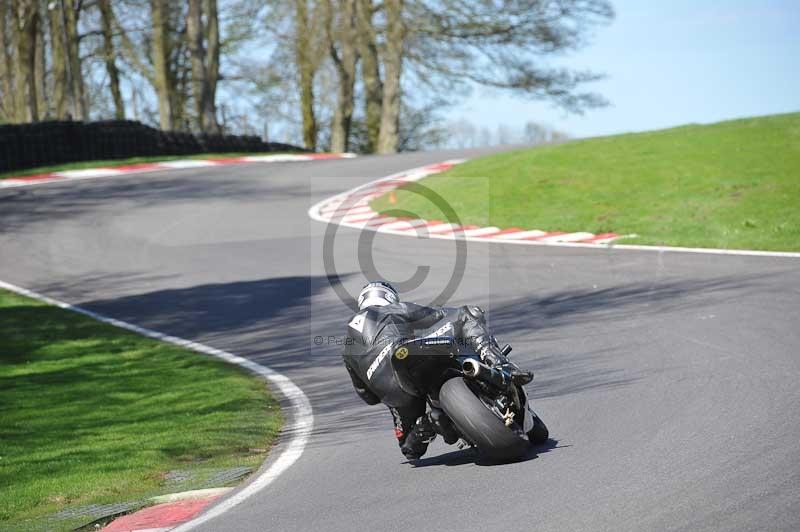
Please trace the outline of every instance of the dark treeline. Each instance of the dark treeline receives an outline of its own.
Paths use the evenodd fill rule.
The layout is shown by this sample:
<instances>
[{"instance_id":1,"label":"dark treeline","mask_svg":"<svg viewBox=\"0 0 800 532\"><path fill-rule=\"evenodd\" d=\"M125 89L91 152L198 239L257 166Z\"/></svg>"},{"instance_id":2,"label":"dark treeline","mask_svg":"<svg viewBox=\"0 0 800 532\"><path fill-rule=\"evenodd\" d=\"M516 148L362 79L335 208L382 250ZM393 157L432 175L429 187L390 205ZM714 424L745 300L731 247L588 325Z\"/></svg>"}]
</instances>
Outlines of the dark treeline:
<instances>
[{"instance_id":1,"label":"dark treeline","mask_svg":"<svg viewBox=\"0 0 800 532\"><path fill-rule=\"evenodd\" d=\"M283 124L285 140L298 140L307 148L386 153L423 147L434 112L478 86L511 91L526 97L546 99L574 112L604 103L598 95L580 91L584 83L598 78L597 74L549 67L550 58L583 45L593 28L610 20L614 13L606 0L0 0L0 123L22 123L52 120L138 119L169 131L204 133L265 133Z\"/></svg>"}]
</instances>

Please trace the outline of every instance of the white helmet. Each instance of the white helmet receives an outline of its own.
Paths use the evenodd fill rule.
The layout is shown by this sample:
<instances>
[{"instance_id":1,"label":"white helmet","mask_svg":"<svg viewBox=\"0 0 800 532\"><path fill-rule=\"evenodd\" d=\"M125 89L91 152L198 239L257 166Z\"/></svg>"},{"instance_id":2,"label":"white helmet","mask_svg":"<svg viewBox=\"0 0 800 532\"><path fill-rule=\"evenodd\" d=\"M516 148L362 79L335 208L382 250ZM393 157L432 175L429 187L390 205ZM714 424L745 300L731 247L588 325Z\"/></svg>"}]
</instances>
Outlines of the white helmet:
<instances>
[{"instance_id":1,"label":"white helmet","mask_svg":"<svg viewBox=\"0 0 800 532\"><path fill-rule=\"evenodd\" d=\"M369 283L363 287L358 296L358 307L360 311L370 306L382 306L398 302L399 298L397 292L389 283L382 281L375 281Z\"/></svg>"}]
</instances>

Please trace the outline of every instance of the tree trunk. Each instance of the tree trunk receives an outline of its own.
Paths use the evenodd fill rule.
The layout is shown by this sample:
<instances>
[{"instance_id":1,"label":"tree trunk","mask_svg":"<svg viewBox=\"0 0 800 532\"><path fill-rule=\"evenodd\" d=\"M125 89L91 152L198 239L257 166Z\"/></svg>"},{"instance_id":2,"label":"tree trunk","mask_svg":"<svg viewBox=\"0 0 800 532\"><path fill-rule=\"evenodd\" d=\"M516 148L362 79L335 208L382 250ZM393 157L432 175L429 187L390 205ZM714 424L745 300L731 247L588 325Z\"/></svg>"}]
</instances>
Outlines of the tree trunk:
<instances>
[{"instance_id":1,"label":"tree trunk","mask_svg":"<svg viewBox=\"0 0 800 532\"><path fill-rule=\"evenodd\" d=\"M300 87L301 106L303 137L305 148L312 151L316 149L317 135L317 125L314 110L314 91L313 87L315 70L315 60L312 56L312 44L309 32L309 14L306 0L295 0L296 11L295 16L295 58L298 70L298 80Z\"/></svg>"},{"instance_id":2,"label":"tree trunk","mask_svg":"<svg viewBox=\"0 0 800 532\"><path fill-rule=\"evenodd\" d=\"M12 121L14 117L12 69L13 71L12 54L8 53L7 42L8 28L7 24L8 10L9 4L4 1L0 1L0 52L2 52L2 58L0 58L0 90L2 90L2 99L0 99L0 118L5 121Z\"/></svg>"},{"instance_id":3,"label":"tree trunk","mask_svg":"<svg viewBox=\"0 0 800 532\"><path fill-rule=\"evenodd\" d=\"M383 54L384 80L381 121L378 149L378 153L396 153L399 141L399 119L401 103L401 78L405 33L405 27L403 19L403 0L385 0L386 22L386 36L385 53Z\"/></svg>"},{"instance_id":4,"label":"tree trunk","mask_svg":"<svg viewBox=\"0 0 800 532\"><path fill-rule=\"evenodd\" d=\"M358 60L357 45L358 38L356 26L356 0L341 0L339 6L341 13L341 20L338 25L337 38L330 41L330 50L339 78L337 102L332 124L331 137L331 152L347 152L349 147L349 137L354 105L354 91L356 64ZM341 54L336 51L336 41L338 41Z\"/></svg>"},{"instance_id":5,"label":"tree trunk","mask_svg":"<svg viewBox=\"0 0 800 532\"><path fill-rule=\"evenodd\" d=\"M79 45L78 24L80 4L78 0L62 0L65 14L66 46L69 68L68 73L71 80L71 90L73 101L73 118L77 120L85 120L87 117L84 93L84 85Z\"/></svg>"},{"instance_id":6,"label":"tree trunk","mask_svg":"<svg viewBox=\"0 0 800 532\"><path fill-rule=\"evenodd\" d=\"M371 153L375 151L378 144L381 120L381 111L383 95L383 85L380 75L377 41L372 20L372 0L358 0L358 30L360 37L359 48L361 59L361 72L364 89L365 119L368 140L367 151Z\"/></svg>"},{"instance_id":7,"label":"tree trunk","mask_svg":"<svg viewBox=\"0 0 800 532\"><path fill-rule=\"evenodd\" d=\"M188 0L188 7L186 25L187 38L191 61L193 95L195 106L195 130L204 132L203 114L208 96L207 77L205 63L204 34L202 26L202 19L201 0Z\"/></svg>"},{"instance_id":8,"label":"tree trunk","mask_svg":"<svg viewBox=\"0 0 800 532\"><path fill-rule=\"evenodd\" d=\"M169 68L170 50L166 0L151 0L151 14L153 27L152 42L155 87L158 96L160 125L162 130L169 131L174 130L174 113L173 109L174 91Z\"/></svg>"},{"instance_id":9,"label":"tree trunk","mask_svg":"<svg viewBox=\"0 0 800 532\"><path fill-rule=\"evenodd\" d=\"M113 36L113 23L114 17L110 0L98 0L98 6L101 17L101 26L103 37L103 52L106 69L109 79L110 89L114 104L115 110L115 119L120 120L125 120L125 109L120 87L120 79L119 70L116 64L117 53L115 48Z\"/></svg>"},{"instance_id":10,"label":"tree trunk","mask_svg":"<svg viewBox=\"0 0 800 532\"><path fill-rule=\"evenodd\" d=\"M38 121L38 115L35 79L35 45L38 20L38 10L34 0L13 0L12 5L12 18L14 38L16 53L15 77L16 85L15 89L16 97L16 121L20 123Z\"/></svg>"},{"instance_id":11,"label":"tree trunk","mask_svg":"<svg viewBox=\"0 0 800 532\"><path fill-rule=\"evenodd\" d=\"M220 42L218 10L217 0L204 0L204 10L206 14L206 71L207 97L203 111L204 131L219 135L220 130L216 114L216 93L219 74L220 50Z\"/></svg>"},{"instance_id":12,"label":"tree trunk","mask_svg":"<svg viewBox=\"0 0 800 532\"><path fill-rule=\"evenodd\" d=\"M67 58L64 37L64 15L61 2L52 2L48 8L49 17L51 54L53 86L52 95L52 104L55 116L58 120L64 120L69 116L68 101L69 87L67 69Z\"/></svg>"},{"instance_id":13,"label":"tree trunk","mask_svg":"<svg viewBox=\"0 0 800 532\"><path fill-rule=\"evenodd\" d=\"M40 4L36 4L38 23L35 38L35 83L37 106L39 119L45 119L49 114L47 95L46 78L47 69L46 58L46 49L45 36L46 26L39 10Z\"/></svg>"},{"instance_id":14,"label":"tree trunk","mask_svg":"<svg viewBox=\"0 0 800 532\"><path fill-rule=\"evenodd\" d=\"M218 133L219 129L216 119L215 92L219 66L219 39L218 18L216 0L189 0L186 25L187 31L187 39L191 60L192 84L195 107L195 129L207 133ZM207 24L203 26L203 12L205 8ZM204 41L208 42L208 51L205 46Z\"/></svg>"}]
</instances>

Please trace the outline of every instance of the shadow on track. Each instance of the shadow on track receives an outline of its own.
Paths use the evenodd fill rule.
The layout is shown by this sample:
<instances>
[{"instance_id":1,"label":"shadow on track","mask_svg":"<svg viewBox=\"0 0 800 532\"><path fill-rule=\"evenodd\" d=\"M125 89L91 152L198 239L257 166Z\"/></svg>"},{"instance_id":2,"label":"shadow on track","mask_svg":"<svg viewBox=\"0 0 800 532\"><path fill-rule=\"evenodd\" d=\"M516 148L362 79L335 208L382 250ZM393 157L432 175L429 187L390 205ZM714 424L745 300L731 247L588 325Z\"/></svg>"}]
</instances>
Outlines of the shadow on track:
<instances>
[{"instance_id":1,"label":"shadow on track","mask_svg":"<svg viewBox=\"0 0 800 532\"><path fill-rule=\"evenodd\" d=\"M370 437L381 437L391 424L386 408L362 405L352 390L341 360L341 345L315 345L315 335L343 335L349 315L331 289L326 276L298 276L199 285L185 288L159 290L114 298L90 300L81 305L98 312L174 335L195 340L245 356L283 373L289 372L311 400L315 411L315 435L335 434L336 438L315 438L314 444L325 445ZM542 355L535 344L543 335L556 336L555 341L569 341L569 327L581 322L597 323L604 335L614 335L615 328L631 327L631 321L643 313L659 313L667 309L698 308L734 297L761 277L737 276L711 279L628 284L597 290L571 290L518 299L490 310L490 322L493 332L516 347L518 362L534 370L538 376L528 390L532 400L569 395L593 389L626 386L644 377L620 365L618 354L630 346L616 346L561 355ZM462 460L461 453L447 453L455 456L444 460ZM342 282L356 273L348 273L333 282Z\"/></svg>"},{"instance_id":2,"label":"shadow on track","mask_svg":"<svg viewBox=\"0 0 800 532\"><path fill-rule=\"evenodd\" d=\"M707 279L627 283L600 289L579 289L554 292L540 296L520 298L490 310L490 314L493 331L498 335L519 329L520 318L524 316L526 325L532 330L538 332L584 322L598 323L612 321L621 322L646 314L660 313L681 308L699 308L720 303L735 297L741 297L743 288L755 286L756 282L765 280L765 274L755 274L722 277Z\"/></svg>"},{"instance_id":3,"label":"shadow on track","mask_svg":"<svg viewBox=\"0 0 800 532\"><path fill-rule=\"evenodd\" d=\"M617 331L635 327L642 317L678 311L697 312L706 307L720 304L743 295L743 289L757 290L767 276L759 274L645 283L630 283L599 289L581 289L544 293L540 296L520 298L490 310L490 323L492 332L515 348L513 359L534 371L537 377L528 390L532 400L563 396L600 388L611 389L629 385L646 376L642 373L623 366L618 362L626 352L636 347L628 345L586 349L586 342L576 342L570 328L612 339ZM582 350L563 355L543 354L539 342L548 340L566 345L582 345Z\"/></svg>"},{"instance_id":4,"label":"shadow on track","mask_svg":"<svg viewBox=\"0 0 800 532\"><path fill-rule=\"evenodd\" d=\"M539 457L539 455L550 452L556 449L569 447L572 445L559 445L559 441L551 438L546 443L535 446L531 446L527 454L521 458L517 460L502 462L494 461L482 456L473 448L467 448L427 457L413 462L404 462L411 465L415 468L420 468L436 466L447 466L449 467L473 464L479 466L483 466L494 467L521 463L533 460Z\"/></svg>"}]
</instances>

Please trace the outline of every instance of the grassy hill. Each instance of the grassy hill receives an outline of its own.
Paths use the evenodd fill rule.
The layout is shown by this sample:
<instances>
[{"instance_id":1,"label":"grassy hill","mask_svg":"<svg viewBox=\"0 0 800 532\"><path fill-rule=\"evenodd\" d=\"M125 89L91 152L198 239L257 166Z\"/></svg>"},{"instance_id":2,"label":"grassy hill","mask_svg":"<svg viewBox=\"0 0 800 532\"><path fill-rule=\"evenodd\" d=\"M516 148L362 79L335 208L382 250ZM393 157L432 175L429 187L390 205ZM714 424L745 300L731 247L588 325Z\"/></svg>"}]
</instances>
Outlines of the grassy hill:
<instances>
[{"instance_id":1,"label":"grassy hill","mask_svg":"<svg viewBox=\"0 0 800 532\"><path fill-rule=\"evenodd\" d=\"M495 155L471 161L421 182L447 199L465 223L553 231L637 234L619 243L748 249L800 251L800 112L729 121L706 125L691 125L650 132L601 137ZM398 191L396 204L390 204L386 196L373 202L375 210L406 209L425 219L442 219L442 214L430 201L411 192Z\"/></svg>"}]
</instances>

